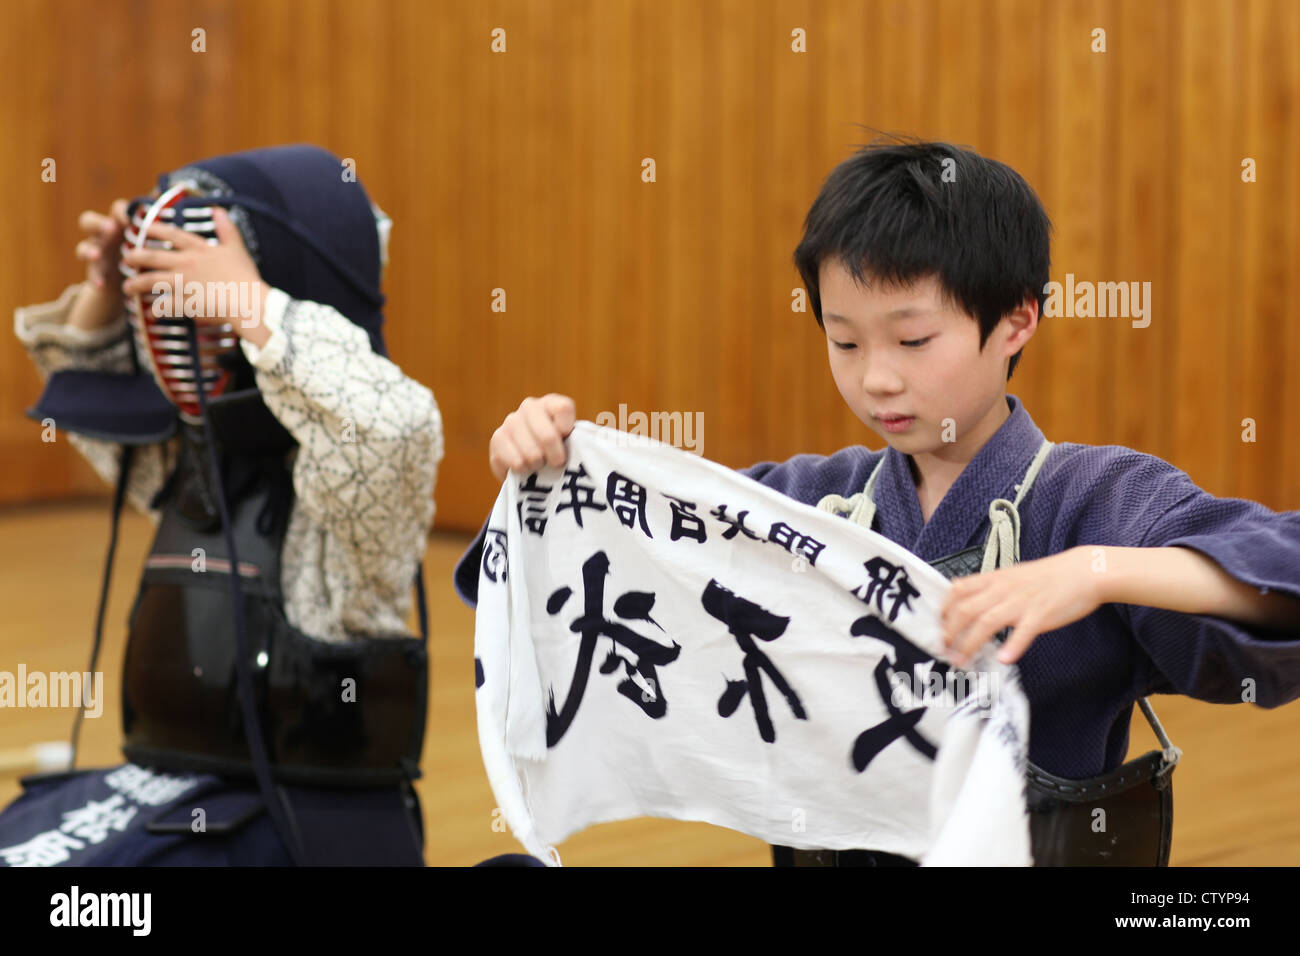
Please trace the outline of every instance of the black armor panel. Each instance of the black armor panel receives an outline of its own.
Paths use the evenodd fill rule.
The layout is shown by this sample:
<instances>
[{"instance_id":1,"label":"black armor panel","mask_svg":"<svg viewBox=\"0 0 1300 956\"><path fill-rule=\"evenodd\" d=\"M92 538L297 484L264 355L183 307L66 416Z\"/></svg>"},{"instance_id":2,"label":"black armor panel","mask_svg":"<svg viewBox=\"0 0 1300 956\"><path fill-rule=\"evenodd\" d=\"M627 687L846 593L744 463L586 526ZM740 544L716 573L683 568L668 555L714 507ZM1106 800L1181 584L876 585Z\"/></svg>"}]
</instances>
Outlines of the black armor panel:
<instances>
[{"instance_id":1,"label":"black armor panel","mask_svg":"<svg viewBox=\"0 0 1300 956\"><path fill-rule=\"evenodd\" d=\"M209 413L219 447L237 556L258 717L275 778L283 781L324 786L375 786L417 777L427 708L427 654L423 640L403 634L337 643L320 641L291 626L285 617L280 577L281 552L293 500L290 443L267 441L268 428L247 426L265 407L255 392L213 400ZM184 424L182 450L176 469L154 503L163 512L131 614L123 677L125 755L134 762L159 769L252 775L253 768L239 707L227 546L211 496L203 432Z\"/></svg>"}]
</instances>

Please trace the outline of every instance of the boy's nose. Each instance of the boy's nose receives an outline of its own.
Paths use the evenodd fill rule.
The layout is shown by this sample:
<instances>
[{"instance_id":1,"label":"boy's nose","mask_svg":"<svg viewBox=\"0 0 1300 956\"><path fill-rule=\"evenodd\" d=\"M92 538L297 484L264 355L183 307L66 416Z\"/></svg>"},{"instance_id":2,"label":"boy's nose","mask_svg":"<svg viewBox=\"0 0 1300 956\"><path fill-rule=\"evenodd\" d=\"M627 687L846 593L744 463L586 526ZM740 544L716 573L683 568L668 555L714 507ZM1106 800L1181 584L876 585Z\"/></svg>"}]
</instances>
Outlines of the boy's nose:
<instances>
[{"instance_id":1,"label":"boy's nose","mask_svg":"<svg viewBox=\"0 0 1300 956\"><path fill-rule=\"evenodd\" d=\"M863 373L862 384L863 392L869 396L875 397L886 396L896 396L902 389L902 382L899 376L885 363L879 360L874 361L868 360L867 366Z\"/></svg>"}]
</instances>

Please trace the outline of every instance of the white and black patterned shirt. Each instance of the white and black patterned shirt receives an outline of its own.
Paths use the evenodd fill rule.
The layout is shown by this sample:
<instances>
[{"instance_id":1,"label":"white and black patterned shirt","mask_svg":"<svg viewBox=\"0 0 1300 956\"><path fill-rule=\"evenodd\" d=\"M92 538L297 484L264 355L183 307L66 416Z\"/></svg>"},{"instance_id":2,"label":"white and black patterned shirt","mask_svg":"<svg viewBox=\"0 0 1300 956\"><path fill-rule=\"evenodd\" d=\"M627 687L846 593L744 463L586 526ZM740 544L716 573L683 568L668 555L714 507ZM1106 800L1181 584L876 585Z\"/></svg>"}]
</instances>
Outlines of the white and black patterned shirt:
<instances>
[{"instance_id":1,"label":"white and black patterned shirt","mask_svg":"<svg viewBox=\"0 0 1300 956\"><path fill-rule=\"evenodd\" d=\"M433 490L444 447L441 413L430 390L407 376L393 362L370 351L368 334L330 306L292 298L273 289L264 302L262 320L271 335L262 349L240 340L266 405L299 443L291 458L295 499L282 550L281 575L287 621L305 633L324 641L339 642L362 636L404 635L416 566L422 557L434 514ZM81 286L73 285L55 302L16 309L14 330L44 378L63 368L129 372L134 342L125 315L102 329L86 332L66 326L67 314ZM128 500L156 523L161 515L148 506L176 462L180 437L137 449L128 484ZM68 438L106 482L116 483L122 446L68 433Z\"/></svg>"}]
</instances>

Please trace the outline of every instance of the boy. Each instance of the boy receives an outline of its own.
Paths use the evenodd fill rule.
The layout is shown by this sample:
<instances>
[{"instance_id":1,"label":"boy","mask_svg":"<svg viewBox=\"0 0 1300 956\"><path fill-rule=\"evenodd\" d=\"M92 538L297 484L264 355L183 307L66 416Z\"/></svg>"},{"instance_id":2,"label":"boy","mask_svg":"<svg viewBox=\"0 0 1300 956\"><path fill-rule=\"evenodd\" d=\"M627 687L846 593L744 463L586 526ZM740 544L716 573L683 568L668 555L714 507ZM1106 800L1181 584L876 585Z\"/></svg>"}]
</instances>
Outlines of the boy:
<instances>
[{"instance_id":1,"label":"boy","mask_svg":"<svg viewBox=\"0 0 1300 956\"><path fill-rule=\"evenodd\" d=\"M888 445L879 453L854 445L829 456L799 455L783 463L762 462L741 472L800 501L848 515L934 564L957 581L944 612L947 641L958 664L1005 627L1011 629L999 657L1017 662L1031 709L1030 790L1038 789L1045 808L1131 785L1135 768L1151 783L1151 814L1123 844L1081 848L1077 827L1034 832L1036 862L1167 862L1171 766L1124 765L1133 703L1152 693L1180 693L1218 703L1251 700L1271 708L1300 697L1300 512L1275 513L1251 501L1213 498L1167 462L1123 447L1047 443L1020 401L1005 386L1039 321L1049 279L1049 221L1032 189L1009 167L943 143L877 141L833 170L809 212L795 258L827 345L832 377L849 408ZM496 480L564 462L564 440L576 417L572 400L555 394L525 400L491 436L488 460ZM479 539L457 569L456 584L467 603L476 595ZM854 859L840 853L838 863L895 864L902 859ZM829 861L809 852L795 862L818 865Z\"/></svg>"},{"instance_id":2,"label":"boy","mask_svg":"<svg viewBox=\"0 0 1300 956\"><path fill-rule=\"evenodd\" d=\"M133 223L120 200L108 216L84 213L78 257L88 263L87 281L51 304L18 310L14 327L48 383L36 415L48 414L100 473L159 526L131 617L123 683L126 766L25 780L26 793L0 816L0 862L16 865L422 863L420 821L412 787L424 728L426 667L423 641L407 636L404 616L434 510L432 493L443 448L440 412L432 394L385 357L379 287L390 223L336 156L312 146L286 146L210 158L163 176L156 195L137 202ZM123 310L137 295L155 317L152 294L166 288L178 307L192 286L240 288L248 314L215 313L205 296L195 335L209 339L226 324L235 340L220 346L219 366L232 376L225 394L212 385L200 407L168 373L170 358L187 370L219 349L184 347L178 323L129 327ZM121 253L126 281L119 274L119 243L134 232L155 242ZM216 363L201 371L220 379Z\"/></svg>"}]
</instances>

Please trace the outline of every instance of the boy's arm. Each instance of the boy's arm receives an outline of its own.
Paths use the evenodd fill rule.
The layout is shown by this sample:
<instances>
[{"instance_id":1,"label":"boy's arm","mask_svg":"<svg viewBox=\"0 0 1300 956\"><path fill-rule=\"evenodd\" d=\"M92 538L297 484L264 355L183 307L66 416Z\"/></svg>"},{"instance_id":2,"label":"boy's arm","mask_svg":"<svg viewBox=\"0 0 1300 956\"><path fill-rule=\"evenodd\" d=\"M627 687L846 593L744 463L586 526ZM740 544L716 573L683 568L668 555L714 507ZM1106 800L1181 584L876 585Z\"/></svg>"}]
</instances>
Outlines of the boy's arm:
<instances>
[{"instance_id":1,"label":"boy's arm","mask_svg":"<svg viewBox=\"0 0 1300 956\"><path fill-rule=\"evenodd\" d=\"M87 330L75 327L70 321L85 284L79 283L68 287L58 299L52 302L17 308L14 320L15 334L27 352L43 382L56 372L70 369L128 374L132 369L132 333L124 313L99 329ZM157 521L159 514L148 505L163 483L176 459L176 438L168 442L136 448L126 497L138 511ZM56 438L66 436L70 444L79 451L106 483L116 485L122 446L60 430L57 420L54 424Z\"/></svg>"},{"instance_id":2,"label":"boy's arm","mask_svg":"<svg viewBox=\"0 0 1300 956\"><path fill-rule=\"evenodd\" d=\"M1208 615L1285 632L1300 638L1300 598L1264 586L1257 588L1235 578L1209 557L1186 546L1152 548L1101 547L1096 582L1100 603L1117 603L1137 605L1196 615Z\"/></svg>"},{"instance_id":3,"label":"boy's arm","mask_svg":"<svg viewBox=\"0 0 1300 956\"><path fill-rule=\"evenodd\" d=\"M1203 700L1226 703L1251 700L1265 707L1275 707L1300 697L1300 614L1295 613L1300 594L1300 511L1276 512L1245 499L1217 498L1195 486L1185 474L1176 470L1169 481L1182 493L1150 526L1136 555L1114 552L1121 565L1169 550L1187 554L1159 557L1150 570L1131 569L1118 587L1148 592L1175 591L1159 603L1195 605L1191 611L1123 602L1116 604L1152 661L1151 688L1171 689Z\"/></svg>"},{"instance_id":4,"label":"boy's arm","mask_svg":"<svg viewBox=\"0 0 1300 956\"><path fill-rule=\"evenodd\" d=\"M1300 696L1300 512L1276 513L1250 500L1217 498L1196 487L1186 474L1155 457L1097 448L1073 468L1080 488L1055 488L1047 497L1061 514L1044 558L955 581L943 612L947 640L960 662L1005 625L1014 629L998 656L1016 660L1038 635L1063 628L1110 602L1145 655L1146 669L1135 678L1136 693L1175 692L1213 702L1253 701L1272 708Z\"/></svg>"},{"instance_id":5,"label":"boy's arm","mask_svg":"<svg viewBox=\"0 0 1300 956\"><path fill-rule=\"evenodd\" d=\"M408 612L415 567L423 555L434 513L433 492L444 446L440 411L432 393L389 360L372 352L367 333L327 304L292 299L280 290L270 289L262 303L261 323L267 334L261 349L245 338L240 344L252 364L265 404L300 444L292 471L297 504L320 526L330 532L339 570L354 577L354 592L362 597L361 606L346 609L344 626L353 633L375 633L377 617Z\"/></svg>"}]
</instances>

